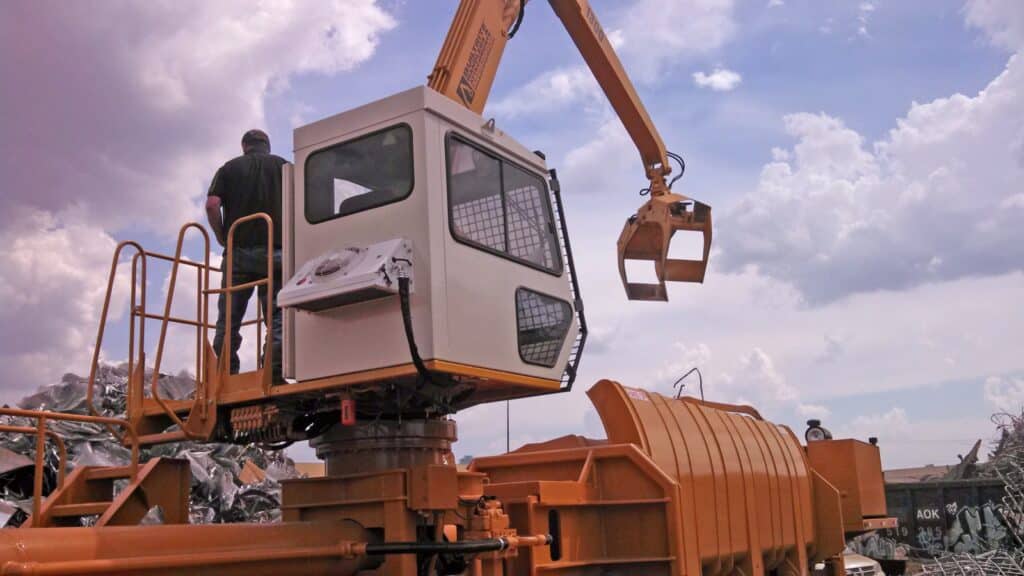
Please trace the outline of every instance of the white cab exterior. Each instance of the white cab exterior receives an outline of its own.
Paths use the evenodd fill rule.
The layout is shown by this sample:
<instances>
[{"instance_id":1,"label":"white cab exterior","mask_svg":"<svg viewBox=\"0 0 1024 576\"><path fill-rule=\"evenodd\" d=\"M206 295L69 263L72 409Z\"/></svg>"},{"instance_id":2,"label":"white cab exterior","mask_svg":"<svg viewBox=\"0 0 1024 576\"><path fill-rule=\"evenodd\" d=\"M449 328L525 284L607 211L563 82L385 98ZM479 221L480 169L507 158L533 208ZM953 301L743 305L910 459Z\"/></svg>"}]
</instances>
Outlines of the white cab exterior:
<instances>
[{"instance_id":1,"label":"white cab exterior","mask_svg":"<svg viewBox=\"0 0 1024 576\"><path fill-rule=\"evenodd\" d=\"M411 247L416 287L411 299L412 320L421 357L551 380L560 380L578 331L575 315L552 368L522 361L517 338L516 290L523 287L573 304L566 262L554 273L526 265L454 239L449 223L446 139L453 134L512 163L547 182L545 161L490 125L485 120L426 87L418 87L296 129L294 134L295 162L291 182L285 185L285 282L308 263L325 254L355 246L365 247L401 239ZM286 375L304 381L406 364L410 359L397 295L317 311L287 310L285 347ZM317 223L308 221L305 191L307 160L317 151L398 125L411 128L414 175L411 194L401 200ZM348 194L343 186L335 185L341 198Z\"/></svg>"}]
</instances>

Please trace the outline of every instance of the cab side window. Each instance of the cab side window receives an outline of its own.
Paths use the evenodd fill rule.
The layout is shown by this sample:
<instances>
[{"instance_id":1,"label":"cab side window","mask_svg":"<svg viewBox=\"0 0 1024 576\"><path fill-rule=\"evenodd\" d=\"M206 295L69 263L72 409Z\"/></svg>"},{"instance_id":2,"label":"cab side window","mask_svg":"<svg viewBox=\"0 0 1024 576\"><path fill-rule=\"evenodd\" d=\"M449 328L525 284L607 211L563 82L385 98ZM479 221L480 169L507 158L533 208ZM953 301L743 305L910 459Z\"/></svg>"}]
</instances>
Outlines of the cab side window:
<instances>
[{"instance_id":1,"label":"cab side window","mask_svg":"<svg viewBox=\"0 0 1024 576\"><path fill-rule=\"evenodd\" d=\"M459 241L556 274L561 274L562 262L547 188L543 179L493 154L454 135L449 135L447 147L448 187L451 233Z\"/></svg>"},{"instance_id":2,"label":"cab side window","mask_svg":"<svg viewBox=\"0 0 1024 576\"><path fill-rule=\"evenodd\" d=\"M413 161L411 128L407 125L400 125L320 150L310 155L305 164L305 213L307 221L314 224L401 200L409 196L413 188Z\"/></svg>"}]
</instances>

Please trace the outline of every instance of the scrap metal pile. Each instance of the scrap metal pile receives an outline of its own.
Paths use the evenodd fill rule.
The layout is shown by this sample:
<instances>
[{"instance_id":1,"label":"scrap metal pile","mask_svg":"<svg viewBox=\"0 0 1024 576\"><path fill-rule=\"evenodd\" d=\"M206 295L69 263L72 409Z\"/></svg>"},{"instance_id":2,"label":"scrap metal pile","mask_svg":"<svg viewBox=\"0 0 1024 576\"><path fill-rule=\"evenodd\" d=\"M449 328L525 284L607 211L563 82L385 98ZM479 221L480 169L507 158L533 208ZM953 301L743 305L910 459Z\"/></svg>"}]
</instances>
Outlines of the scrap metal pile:
<instances>
[{"instance_id":1,"label":"scrap metal pile","mask_svg":"<svg viewBox=\"0 0 1024 576\"><path fill-rule=\"evenodd\" d=\"M921 574L950 576L1005 575L1024 576L1024 412L1018 415L1005 413L993 415L993 421L1000 432L1000 437L987 462L976 466L980 477L997 477L1004 483L1005 493L999 508L1004 524L1009 530L1014 547L1010 549L997 549L978 554L959 553L942 555L921 565Z\"/></svg>"},{"instance_id":2,"label":"scrap metal pile","mask_svg":"<svg viewBox=\"0 0 1024 576\"><path fill-rule=\"evenodd\" d=\"M250 522L271 522L280 520L280 480L299 477L293 462L281 452L262 449L254 445L204 444L183 442L157 446L141 451L141 461L158 456L189 460L192 473L190 511L191 523ZM22 524L31 508L36 437L22 434L0 433L0 525L15 526ZM64 439L68 453L68 472L79 466L123 466L129 463L130 451L115 440L106 428L97 424L52 420L48 425ZM18 402L19 408L88 414L85 397L89 379L67 373L59 384L43 388ZM127 366L100 365L94 389L97 409L109 416L124 416L126 406ZM162 396L177 399L187 398L194 391L194 382L190 377L161 375L159 381ZM44 493L55 488L59 458L55 448L48 444L45 462ZM33 422L23 418L0 417L0 423L18 426L34 426ZM149 521L158 521L157 514Z\"/></svg>"},{"instance_id":3,"label":"scrap metal pile","mask_svg":"<svg viewBox=\"0 0 1024 576\"><path fill-rule=\"evenodd\" d=\"M994 550L979 554L969 554L963 553L946 555L921 565L921 574L941 576L1024 576L1024 568L1022 568L1022 557L1020 553L1003 550Z\"/></svg>"},{"instance_id":4,"label":"scrap metal pile","mask_svg":"<svg viewBox=\"0 0 1024 576\"><path fill-rule=\"evenodd\" d=\"M1024 469L1024 410L1018 415L1003 413L995 414L992 419L1000 433L999 439L987 462L980 467L980 476L996 476L1002 478L1006 475Z\"/></svg>"}]
</instances>

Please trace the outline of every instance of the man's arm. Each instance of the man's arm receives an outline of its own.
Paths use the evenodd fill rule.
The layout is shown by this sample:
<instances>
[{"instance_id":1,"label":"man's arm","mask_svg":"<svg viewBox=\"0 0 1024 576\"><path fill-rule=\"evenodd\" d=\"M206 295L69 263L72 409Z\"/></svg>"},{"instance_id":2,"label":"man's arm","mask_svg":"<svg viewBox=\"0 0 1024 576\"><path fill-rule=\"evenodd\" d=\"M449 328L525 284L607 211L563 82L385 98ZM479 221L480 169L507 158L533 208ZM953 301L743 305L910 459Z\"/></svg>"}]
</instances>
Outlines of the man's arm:
<instances>
[{"instance_id":1,"label":"man's arm","mask_svg":"<svg viewBox=\"0 0 1024 576\"><path fill-rule=\"evenodd\" d=\"M213 231L218 243L223 247L226 241L223 226L223 219L221 209L221 199L216 196L208 196L206 204L206 212L209 225Z\"/></svg>"},{"instance_id":2,"label":"man's arm","mask_svg":"<svg viewBox=\"0 0 1024 576\"><path fill-rule=\"evenodd\" d=\"M223 180L221 176L222 168L216 172L210 186L205 208L209 225L213 232L218 243L223 247L226 241L222 211L222 200L224 192L223 187Z\"/></svg>"}]
</instances>

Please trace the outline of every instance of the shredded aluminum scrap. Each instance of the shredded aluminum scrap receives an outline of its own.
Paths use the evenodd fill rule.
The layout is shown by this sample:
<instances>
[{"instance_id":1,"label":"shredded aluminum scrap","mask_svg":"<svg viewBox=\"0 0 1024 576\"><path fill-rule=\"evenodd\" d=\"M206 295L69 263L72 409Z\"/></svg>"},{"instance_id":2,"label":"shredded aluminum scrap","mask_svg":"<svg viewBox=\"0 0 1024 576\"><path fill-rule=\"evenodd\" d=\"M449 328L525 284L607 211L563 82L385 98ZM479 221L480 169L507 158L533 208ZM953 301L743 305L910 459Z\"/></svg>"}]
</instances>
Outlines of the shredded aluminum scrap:
<instances>
[{"instance_id":1,"label":"shredded aluminum scrap","mask_svg":"<svg viewBox=\"0 0 1024 576\"><path fill-rule=\"evenodd\" d=\"M281 452L265 450L254 445L208 444L183 442L156 446L142 451L141 460L159 456L186 459L192 471L190 514L192 523L252 522L275 522L280 520L280 480L299 477L293 462ZM15 526L22 524L31 508L34 468L14 456L20 455L31 459L35 457L35 436L0 432L0 448L14 453L1 452L9 466L0 468L0 525ZM129 463L130 451L116 441L104 426L88 423L50 421L50 427L64 438L68 452L68 471L80 466L123 466ZM88 379L67 373L59 384L42 388L17 404L20 408L87 414L85 401ZM127 366L100 365L96 379L94 397L97 408L106 415L123 416L126 409ZM187 399L194 391L194 381L188 376L161 375L158 383L165 398ZM43 492L47 493L55 487L59 459L55 448L48 442ZM163 522L163 510L152 509L142 523L154 524ZM262 473L255 482L249 474L240 478L247 461ZM0 418L6 424L35 427L27 418Z\"/></svg>"}]
</instances>

